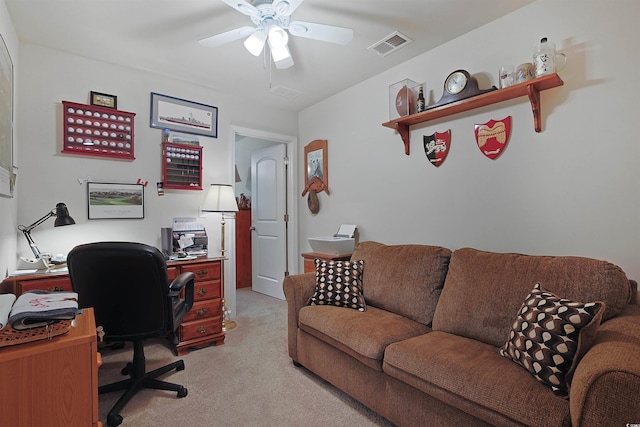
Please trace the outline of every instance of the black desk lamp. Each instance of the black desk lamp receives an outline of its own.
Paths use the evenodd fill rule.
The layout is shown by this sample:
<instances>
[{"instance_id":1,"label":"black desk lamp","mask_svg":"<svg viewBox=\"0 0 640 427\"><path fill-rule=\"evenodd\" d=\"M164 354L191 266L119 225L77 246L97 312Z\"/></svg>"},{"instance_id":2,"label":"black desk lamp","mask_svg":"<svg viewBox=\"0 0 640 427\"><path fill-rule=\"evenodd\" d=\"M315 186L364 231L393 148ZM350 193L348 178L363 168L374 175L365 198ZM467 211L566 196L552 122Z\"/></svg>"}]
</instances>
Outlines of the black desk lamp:
<instances>
[{"instance_id":1,"label":"black desk lamp","mask_svg":"<svg viewBox=\"0 0 640 427\"><path fill-rule=\"evenodd\" d=\"M58 203L55 209L53 209L44 216L28 226L20 225L18 226L18 230L22 231L29 244L30 247L36 258L36 259L40 259L42 255L36 244L32 238L30 232L35 228L47 220L52 217L57 217L54 223L54 227L70 225L76 224L75 222L69 214L67 207L64 203Z\"/></svg>"}]
</instances>

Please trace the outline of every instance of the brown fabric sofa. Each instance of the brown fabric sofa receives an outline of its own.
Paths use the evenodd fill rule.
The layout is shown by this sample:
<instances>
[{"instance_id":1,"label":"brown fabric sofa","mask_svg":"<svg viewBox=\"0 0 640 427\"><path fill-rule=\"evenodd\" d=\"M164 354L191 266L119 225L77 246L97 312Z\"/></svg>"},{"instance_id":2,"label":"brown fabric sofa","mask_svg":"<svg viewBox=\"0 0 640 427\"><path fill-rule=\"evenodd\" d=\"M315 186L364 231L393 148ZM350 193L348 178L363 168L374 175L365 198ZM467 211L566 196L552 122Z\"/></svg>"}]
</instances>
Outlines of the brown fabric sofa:
<instances>
[{"instance_id":1,"label":"brown fabric sofa","mask_svg":"<svg viewBox=\"0 0 640 427\"><path fill-rule=\"evenodd\" d=\"M634 304L637 283L628 279L620 268L605 261L576 257L559 257L493 253L467 248L452 251L442 247L419 245L387 246L373 241L358 244L351 260L365 260L362 287L367 307L364 312L342 307L307 304L315 289L315 273L310 273L286 277L283 284L288 306L288 350L293 362L313 372L396 424L402 426L624 426L628 423L640 423L640 306ZM524 368L499 353L499 348L504 345L523 301L537 282L558 296L580 302L602 301L607 305L593 343L575 369L568 398L559 397Z\"/></svg>"}]
</instances>

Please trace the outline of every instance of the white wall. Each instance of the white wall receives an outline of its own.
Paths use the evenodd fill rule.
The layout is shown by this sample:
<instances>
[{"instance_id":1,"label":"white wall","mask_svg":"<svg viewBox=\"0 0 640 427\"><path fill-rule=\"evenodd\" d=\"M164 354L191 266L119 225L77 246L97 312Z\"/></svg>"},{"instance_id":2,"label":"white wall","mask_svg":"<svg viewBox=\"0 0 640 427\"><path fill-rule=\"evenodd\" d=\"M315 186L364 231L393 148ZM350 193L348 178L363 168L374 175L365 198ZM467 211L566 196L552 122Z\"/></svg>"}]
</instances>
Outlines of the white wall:
<instances>
[{"instance_id":1,"label":"white wall","mask_svg":"<svg viewBox=\"0 0 640 427\"><path fill-rule=\"evenodd\" d=\"M232 139L230 128L231 124L248 125L256 128L284 132L295 132L296 118L294 114L256 107L234 97L213 92L205 88L157 75L104 63L25 43L21 45L21 95L17 103L22 119L18 125L22 136L20 148L22 154L17 185L21 192L18 215L21 222L29 223L42 215L59 201L66 203L78 225L65 228L53 228L51 224L41 226L32 234L42 250L65 253L78 243L103 239L114 240L118 239L135 240L154 245L160 245L160 228L170 226L174 216L198 216L200 204L205 195L205 191L166 190L163 197L157 195L156 184L161 178L161 130L149 128L149 108L151 91L219 107L218 139L199 137L203 149L203 187L214 182L233 183L234 171L231 161ZM126 161L61 154L61 100L87 103L90 90L118 95L118 109L135 113L135 161ZM87 220L86 185L79 184L78 179L88 176L95 182L113 182L134 183L139 179L150 182L145 191L145 220ZM219 240L219 217L203 220L211 224L207 229L211 242ZM27 255L29 250L25 242L19 241L18 251ZM249 116L251 122L237 122Z\"/></svg>"},{"instance_id":2,"label":"white wall","mask_svg":"<svg viewBox=\"0 0 640 427\"><path fill-rule=\"evenodd\" d=\"M640 112L640 86L624 76L640 68L638 51L640 3L634 0L604 1L540 0L507 16L426 53L299 113L299 138L301 147L315 139L328 139L330 196L320 193L320 212L313 216L306 207L306 199L299 198L301 251L310 250L306 238L331 234L343 223L359 224L360 240L375 240L389 244L414 243L441 245L452 249L469 246L485 250L536 254L577 255L606 259L621 266L630 278L640 280L640 229L638 225L640 206L640 149L637 122ZM400 136L380 124L388 120L388 86L405 78L425 83L433 103L441 97L443 81L450 72L462 67L478 77L481 89L497 83L498 67L530 61L534 46L544 35L569 57L567 66L559 73L565 85L541 93L543 132L534 133L531 107L526 97L412 127L411 155L406 157ZM512 115L512 132L508 146L499 159L491 161L480 153L474 139L474 124L502 118ZM446 160L438 169L428 163L422 146L422 136L452 129L452 147ZM299 181L303 182L303 171L299 168Z\"/></svg>"},{"instance_id":3,"label":"white wall","mask_svg":"<svg viewBox=\"0 0 640 427\"><path fill-rule=\"evenodd\" d=\"M16 230L17 224L17 211L18 207L17 190L14 192L15 198L0 196L0 277L5 277L7 273L15 268L15 250L17 238ZM14 87L19 79L15 72L18 68L19 60L19 44L17 36L4 2L3 0L0 4L0 33L6 45L12 60L14 67ZM19 133L14 129L13 140L14 138L14 163L17 162L17 154L15 148L19 140ZM14 100L19 96L19 92L16 87L14 90ZM18 118L18 114L14 114L14 123Z\"/></svg>"},{"instance_id":4,"label":"white wall","mask_svg":"<svg viewBox=\"0 0 640 427\"><path fill-rule=\"evenodd\" d=\"M113 65L26 43L20 43L18 115L18 132L21 136L17 149L21 152L17 183L18 203L17 216L19 223L27 225L44 215L59 202L66 203L77 225L70 227L54 228L52 219L31 233L42 251L65 254L77 244L103 240L137 241L160 247L160 228L171 226L172 218L180 216L198 216L201 202L206 191L165 190L162 197L157 195L156 184L161 178L161 130L149 128L150 91L218 107L218 139L199 137L203 150L203 185L205 189L212 183L233 183L234 172L232 156L233 138L230 128L234 125L279 133L296 134L297 118L295 114L261 106L190 83L167 78L161 75ZM135 161L127 161L61 154L62 126L62 100L88 104L90 90L117 95L118 109L135 113ZM77 180L88 177L95 182L135 183L139 178L149 183L145 191L145 218L141 220L88 220L86 186ZM235 255L232 237L235 231L235 222L228 219L226 230L229 262L225 263L225 292L228 308L235 313L235 299L231 289L235 288ZM209 238L211 256L219 255L220 229L220 215L209 214L199 220L205 225ZM13 237L13 243L2 247L0 259L4 259L10 272L15 268L16 257L15 220L5 232ZM17 253L21 256L32 256L24 237L18 236Z\"/></svg>"}]
</instances>

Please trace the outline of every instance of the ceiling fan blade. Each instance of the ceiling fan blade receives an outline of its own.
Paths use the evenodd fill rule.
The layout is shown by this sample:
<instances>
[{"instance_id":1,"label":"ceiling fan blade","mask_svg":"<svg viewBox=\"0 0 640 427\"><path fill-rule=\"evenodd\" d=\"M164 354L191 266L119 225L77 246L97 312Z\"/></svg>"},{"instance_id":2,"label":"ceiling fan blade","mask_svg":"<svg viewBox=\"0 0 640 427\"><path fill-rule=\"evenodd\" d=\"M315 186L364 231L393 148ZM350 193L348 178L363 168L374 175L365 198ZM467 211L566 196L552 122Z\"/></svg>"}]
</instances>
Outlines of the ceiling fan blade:
<instances>
[{"instance_id":1,"label":"ceiling fan blade","mask_svg":"<svg viewBox=\"0 0 640 427\"><path fill-rule=\"evenodd\" d=\"M288 31L295 36L323 41L337 44L346 45L353 39L353 29L341 27L302 21L292 21L288 27Z\"/></svg>"},{"instance_id":2,"label":"ceiling fan blade","mask_svg":"<svg viewBox=\"0 0 640 427\"><path fill-rule=\"evenodd\" d=\"M275 10L278 15L283 16L290 16L296 9L304 0L274 0L272 4L273 9Z\"/></svg>"},{"instance_id":3,"label":"ceiling fan blade","mask_svg":"<svg viewBox=\"0 0 640 427\"><path fill-rule=\"evenodd\" d=\"M242 13L248 16L259 16L260 14L259 10L254 6L250 3L244 0L222 0L223 2Z\"/></svg>"},{"instance_id":4,"label":"ceiling fan blade","mask_svg":"<svg viewBox=\"0 0 640 427\"><path fill-rule=\"evenodd\" d=\"M242 38L246 38L256 31L256 28L252 26L245 26L199 40L200 44L206 47L214 48L222 45Z\"/></svg>"}]
</instances>

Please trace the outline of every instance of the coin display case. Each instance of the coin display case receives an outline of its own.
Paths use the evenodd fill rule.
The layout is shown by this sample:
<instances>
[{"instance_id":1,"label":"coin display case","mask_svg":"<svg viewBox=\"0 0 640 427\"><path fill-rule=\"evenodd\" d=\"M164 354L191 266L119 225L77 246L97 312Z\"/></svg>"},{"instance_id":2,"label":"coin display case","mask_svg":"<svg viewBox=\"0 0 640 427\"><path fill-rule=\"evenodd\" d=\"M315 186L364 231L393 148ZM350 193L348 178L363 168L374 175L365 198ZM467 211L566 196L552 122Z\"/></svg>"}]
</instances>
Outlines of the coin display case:
<instances>
[{"instance_id":1,"label":"coin display case","mask_svg":"<svg viewBox=\"0 0 640 427\"><path fill-rule=\"evenodd\" d=\"M66 101L62 101L63 107L63 153L113 158L130 160L134 160L134 123L135 113L127 112L105 107L81 104Z\"/></svg>"},{"instance_id":2,"label":"coin display case","mask_svg":"<svg viewBox=\"0 0 640 427\"><path fill-rule=\"evenodd\" d=\"M170 143L164 142L162 146L163 176L162 180L164 189L202 190L202 147L194 145Z\"/></svg>"}]
</instances>

